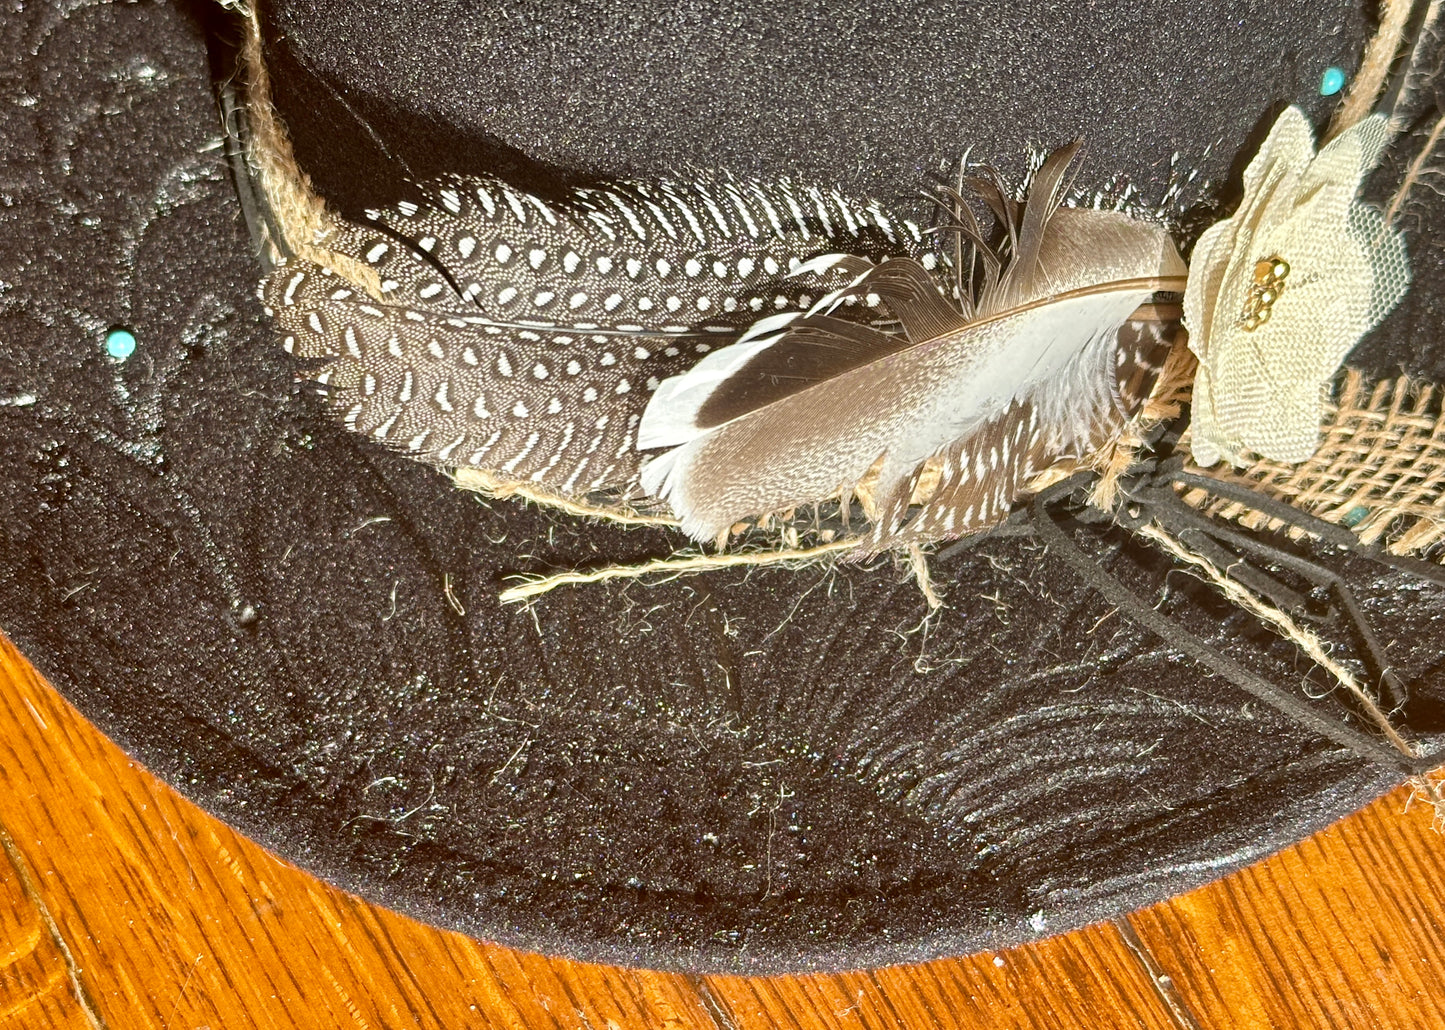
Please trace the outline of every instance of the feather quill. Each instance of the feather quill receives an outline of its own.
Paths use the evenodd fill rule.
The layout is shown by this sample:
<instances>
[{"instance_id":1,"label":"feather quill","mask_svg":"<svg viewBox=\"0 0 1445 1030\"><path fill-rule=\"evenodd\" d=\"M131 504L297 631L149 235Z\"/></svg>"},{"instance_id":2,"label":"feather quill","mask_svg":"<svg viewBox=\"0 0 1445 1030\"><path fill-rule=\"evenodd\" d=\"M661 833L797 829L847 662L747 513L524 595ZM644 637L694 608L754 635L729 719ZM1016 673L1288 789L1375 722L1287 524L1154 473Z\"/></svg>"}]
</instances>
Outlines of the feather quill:
<instances>
[{"instance_id":1,"label":"feather quill","mask_svg":"<svg viewBox=\"0 0 1445 1030\"><path fill-rule=\"evenodd\" d=\"M1061 207L1065 175L1077 145L1054 152L1037 169L1025 201L1015 201L996 177L973 182L1002 224L1007 240L998 250L982 248L983 281L953 301L944 296L934 275L912 258L891 258L867 270L810 310L774 319L751 339L708 355L688 372L661 385L644 413L637 444L643 448L670 448L643 467L642 486L671 507L691 537L709 540L736 521L867 488L876 501L871 533L860 543L863 552L957 536L999 521L1033 475L1062 456L1085 454L1119 429L1153 384L1143 370L1160 361L1178 314L1147 304L1157 293L1183 290L1185 266L1164 228L1115 212ZM831 306L847 300L880 303L899 323L895 333L830 315ZM938 469L938 484L925 499L914 493L929 466ZM983 245L970 215L957 228Z\"/></svg>"},{"instance_id":2,"label":"feather quill","mask_svg":"<svg viewBox=\"0 0 1445 1030\"><path fill-rule=\"evenodd\" d=\"M805 309L841 275L831 261L809 268L805 258L842 249L873 258L922 251L918 227L840 193L783 181L765 185L727 179L696 183L616 184L576 190L554 203L492 179L452 177L421 186L418 200L369 213L366 224L342 223L321 245L359 262L379 277L376 295L321 264L294 260L269 276L261 296L277 324L286 350L310 361L314 377L347 426L434 465L478 468L570 496L635 487L642 456L635 449L635 432L652 388L733 339L764 312Z\"/></svg>"}]
</instances>

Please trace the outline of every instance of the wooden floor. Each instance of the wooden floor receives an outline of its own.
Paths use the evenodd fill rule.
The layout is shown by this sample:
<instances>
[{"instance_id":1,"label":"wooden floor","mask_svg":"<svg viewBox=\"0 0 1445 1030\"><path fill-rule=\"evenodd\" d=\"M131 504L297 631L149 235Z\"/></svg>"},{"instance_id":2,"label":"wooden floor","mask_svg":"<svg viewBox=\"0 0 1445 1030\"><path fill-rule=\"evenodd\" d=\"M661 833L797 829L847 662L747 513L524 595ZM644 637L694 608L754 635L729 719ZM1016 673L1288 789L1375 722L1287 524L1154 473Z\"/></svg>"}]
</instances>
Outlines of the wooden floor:
<instances>
[{"instance_id":1,"label":"wooden floor","mask_svg":"<svg viewBox=\"0 0 1445 1030\"><path fill-rule=\"evenodd\" d=\"M1011 951L844 975L771 978L695 977L592 966L511 951L419 925L328 887L244 840L161 785L92 728L0 639L0 988L0 1030L80 1027L245 1030L252 1028L514 1028L717 1028L831 1027L1192 1028L1445 1028L1445 841L1430 828L1430 811L1398 792L1295 848L1211 886L1118 921Z\"/></svg>"}]
</instances>

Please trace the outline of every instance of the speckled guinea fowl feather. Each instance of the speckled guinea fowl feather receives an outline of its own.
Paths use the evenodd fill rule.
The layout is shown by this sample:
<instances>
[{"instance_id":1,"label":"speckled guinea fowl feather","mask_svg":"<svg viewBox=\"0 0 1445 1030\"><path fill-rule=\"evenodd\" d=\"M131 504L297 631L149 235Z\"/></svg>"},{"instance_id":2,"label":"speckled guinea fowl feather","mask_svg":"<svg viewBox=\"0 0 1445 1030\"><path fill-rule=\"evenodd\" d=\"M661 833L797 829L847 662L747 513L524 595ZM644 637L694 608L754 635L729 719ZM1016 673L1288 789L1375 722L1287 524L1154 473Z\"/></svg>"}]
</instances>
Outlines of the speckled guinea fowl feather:
<instances>
[{"instance_id":1,"label":"speckled guinea fowl feather","mask_svg":"<svg viewBox=\"0 0 1445 1030\"><path fill-rule=\"evenodd\" d=\"M568 494L632 487L638 476L635 430L652 389L733 338L763 312L804 309L835 282L820 274L789 275L813 254L841 249L875 258L921 251L917 226L834 191L782 182L764 185L721 178L707 183L622 184L578 190L552 203L494 180L453 177L422 186L419 200L368 213L367 224L343 223L325 245L374 269L381 283L378 297L319 265L298 260L276 271L263 286L262 297L282 332L284 346L299 357L321 359L315 377L348 426L436 464L482 468Z\"/></svg>"},{"instance_id":2,"label":"speckled guinea fowl feather","mask_svg":"<svg viewBox=\"0 0 1445 1030\"><path fill-rule=\"evenodd\" d=\"M1177 313L1143 305L1157 292L1182 289L1184 265L1164 228L1114 212L1059 207L1064 175L1076 149L1071 146L1052 154L1036 171L1026 202L1016 202L994 178L976 186L1003 221L1007 239L998 251L982 250L983 276L955 302L944 297L935 275L911 258L892 258L860 272L851 260L839 260L854 278L808 311L769 317L736 344L709 354L687 373L662 383L647 409L638 435L641 448L670 448L643 468L643 487L669 504L692 536L706 540L738 520L864 488L877 504L864 551L956 536L1001 520L1033 474L1065 455L1085 453L1117 430L1146 394ZM897 333L841 320L833 313L847 300L880 304L899 322ZM971 216L962 213L958 229L984 246ZM927 498L915 492L930 467L939 475Z\"/></svg>"}]
</instances>

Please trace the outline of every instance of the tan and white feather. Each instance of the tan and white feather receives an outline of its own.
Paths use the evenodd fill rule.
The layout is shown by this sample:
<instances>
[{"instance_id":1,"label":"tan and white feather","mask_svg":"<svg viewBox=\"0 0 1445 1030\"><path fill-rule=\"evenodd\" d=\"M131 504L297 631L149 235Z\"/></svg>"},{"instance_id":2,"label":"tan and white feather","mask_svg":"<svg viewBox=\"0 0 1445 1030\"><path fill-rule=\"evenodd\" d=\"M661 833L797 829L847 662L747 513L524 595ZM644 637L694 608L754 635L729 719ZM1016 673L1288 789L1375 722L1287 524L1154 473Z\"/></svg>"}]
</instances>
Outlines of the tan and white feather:
<instances>
[{"instance_id":1,"label":"tan and white feather","mask_svg":"<svg viewBox=\"0 0 1445 1030\"><path fill-rule=\"evenodd\" d=\"M1026 202L1016 202L998 179L973 182L1009 236L1000 252L986 247L973 223L957 227L976 242L984 271L982 281L954 300L944 296L938 280L910 258L893 258L858 273L852 283L804 314L779 316L755 327L746 340L708 355L691 370L660 385L639 426L639 448L668 448L643 467L643 488L667 502L691 536L706 540L741 519L849 493L866 481L876 502L873 526L859 546L862 552L959 536L1000 521L1033 475L1061 457L1085 454L1120 427L1143 396L1125 396L1120 384L1137 382L1136 365L1159 360L1168 335L1159 321L1134 316L1157 292L1182 290L1185 268L1165 228L1115 212L1060 207L1065 173L1077 146L1056 151L1037 169ZM900 324L895 333L832 316L833 306L848 299L877 304ZM938 486L918 504L914 490L926 468L940 469Z\"/></svg>"}]
</instances>

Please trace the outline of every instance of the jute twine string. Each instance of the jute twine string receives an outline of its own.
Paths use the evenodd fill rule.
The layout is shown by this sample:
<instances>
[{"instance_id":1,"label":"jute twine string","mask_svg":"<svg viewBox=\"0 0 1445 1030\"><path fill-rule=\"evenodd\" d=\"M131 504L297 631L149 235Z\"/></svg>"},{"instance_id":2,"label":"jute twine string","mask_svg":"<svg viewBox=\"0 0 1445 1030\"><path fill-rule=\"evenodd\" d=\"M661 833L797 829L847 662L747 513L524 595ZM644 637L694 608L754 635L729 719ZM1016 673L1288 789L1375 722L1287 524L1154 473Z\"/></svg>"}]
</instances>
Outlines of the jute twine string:
<instances>
[{"instance_id":1,"label":"jute twine string","mask_svg":"<svg viewBox=\"0 0 1445 1030\"><path fill-rule=\"evenodd\" d=\"M1371 113L1385 88L1387 78L1405 39L1405 33L1417 0L1382 0L1378 10L1379 24L1365 51L1359 68L1331 122L1325 139L1333 138Z\"/></svg>"},{"instance_id":2,"label":"jute twine string","mask_svg":"<svg viewBox=\"0 0 1445 1030\"><path fill-rule=\"evenodd\" d=\"M246 156L283 239L267 241L275 258L286 251L328 268L377 298L381 296L379 275L363 262L328 249L326 242L336 228L336 218L296 162L288 133L273 107L269 75L263 57L258 13L253 9L246 11L246 33L241 52L249 136Z\"/></svg>"}]
</instances>

